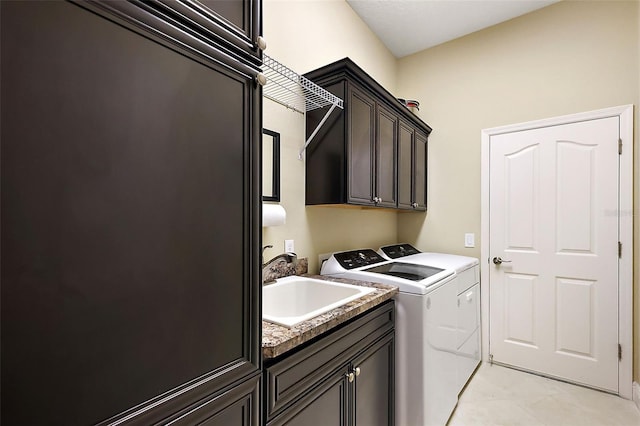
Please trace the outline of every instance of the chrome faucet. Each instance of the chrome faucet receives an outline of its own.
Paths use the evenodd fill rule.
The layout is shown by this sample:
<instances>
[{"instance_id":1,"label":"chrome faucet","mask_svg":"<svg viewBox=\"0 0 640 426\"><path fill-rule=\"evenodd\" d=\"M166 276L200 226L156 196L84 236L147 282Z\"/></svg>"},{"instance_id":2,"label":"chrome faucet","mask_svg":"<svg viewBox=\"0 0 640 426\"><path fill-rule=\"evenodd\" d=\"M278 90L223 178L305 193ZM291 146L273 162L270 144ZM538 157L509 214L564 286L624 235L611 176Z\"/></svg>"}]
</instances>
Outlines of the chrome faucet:
<instances>
[{"instance_id":1,"label":"chrome faucet","mask_svg":"<svg viewBox=\"0 0 640 426\"><path fill-rule=\"evenodd\" d=\"M276 278L296 274L297 256L294 252L286 252L276 256L262 265L262 280L263 284L268 284L274 282Z\"/></svg>"},{"instance_id":2,"label":"chrome faucet","mask_svg":"<svg viewBox=\"0 0 640 426\"><path fill-rule=\"evenodd\" d=\"M276 256L267 262L263 264L263 268L266 268L280 261L282 261L287 264L291 264L291 263L295 265L297 262L297 257L296 253L290 252L286 252Z\"/></svg>"}]
</instances>

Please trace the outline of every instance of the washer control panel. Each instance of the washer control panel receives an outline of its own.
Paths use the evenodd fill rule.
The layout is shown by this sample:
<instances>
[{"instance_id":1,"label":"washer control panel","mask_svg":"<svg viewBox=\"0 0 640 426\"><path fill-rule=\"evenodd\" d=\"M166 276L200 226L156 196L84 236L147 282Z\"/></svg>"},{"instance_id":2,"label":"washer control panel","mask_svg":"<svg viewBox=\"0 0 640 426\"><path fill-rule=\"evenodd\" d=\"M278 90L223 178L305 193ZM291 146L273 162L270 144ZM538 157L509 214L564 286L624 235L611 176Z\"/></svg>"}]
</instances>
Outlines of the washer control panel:
<instances>
[{"instance_id":1,"label":"washer control panel","mask_svg":"<svg viewBox=\"0 0 640 426\"><path fill-rule=\"evenodd\" d=\"M383 258L372 249L363 249L361 250L357 250L345 252L335 253L334 257L342 267L349 270L365 266L374 265L381 262L387 261Z\"/></svg>"},{"instance_id":2,"label":"washer control panel","mask_svg":"<svg viewBox=\"0 0 640 426\"><path fill-rule=\"evenodd\" d=\"M419 250L409 244L396 244L398 245L393 245L382 247L381 246L380 250L391 259L395 259L410 255L422 253Z\"/></svg>"}]
</instances>

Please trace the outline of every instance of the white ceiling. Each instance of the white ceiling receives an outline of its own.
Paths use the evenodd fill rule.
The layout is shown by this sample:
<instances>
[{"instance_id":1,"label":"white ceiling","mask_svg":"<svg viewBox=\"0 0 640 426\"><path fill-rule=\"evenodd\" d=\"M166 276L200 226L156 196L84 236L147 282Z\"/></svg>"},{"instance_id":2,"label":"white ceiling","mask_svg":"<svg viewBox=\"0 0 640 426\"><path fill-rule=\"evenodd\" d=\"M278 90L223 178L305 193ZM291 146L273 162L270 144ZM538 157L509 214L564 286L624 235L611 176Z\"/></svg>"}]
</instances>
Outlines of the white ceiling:
<instances>
[{"instance_id":1,"label":"white ceiling","mask_svg":"<svg viewBox=\"0 0 640 426\"><path fill-rule=\"evenodd\" d=\"M346 0L352 8L395 56L399 58L474 32L549 5L560 0Z\"/></svg>"}]
</instances>

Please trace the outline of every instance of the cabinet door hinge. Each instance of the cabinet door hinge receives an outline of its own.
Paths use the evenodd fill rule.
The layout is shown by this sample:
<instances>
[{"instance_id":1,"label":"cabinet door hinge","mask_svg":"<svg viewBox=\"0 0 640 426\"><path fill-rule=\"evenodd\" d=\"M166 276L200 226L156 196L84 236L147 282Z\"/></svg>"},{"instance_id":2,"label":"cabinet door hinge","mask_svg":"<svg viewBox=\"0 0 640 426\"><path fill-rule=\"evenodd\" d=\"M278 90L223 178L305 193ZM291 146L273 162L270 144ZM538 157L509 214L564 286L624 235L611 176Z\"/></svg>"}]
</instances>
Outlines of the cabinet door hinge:
<instances>
[{"instance_id":1,"label":"cabinet door hinge","mask_svg":"<svg viewBox=\"0 0 640 426\"><path fill-rule=\"evenodd\" d=\"M618 257L621 258L622 256L622 243L620 242L618 242Z\"/></svg>"},{"instance_id":2,"label":"cabinet door hinge","mask_svg":"<svg viewBox=\"0 0 640 426\"><path fill-rule=\"evenodd\" d=\"M618 143L618 147L619 155L623 154L622 153L622 141L619 137Z\"/></svg>"},{"instance_id":3,"label":"cabinet door hinge","mask_svg":"<svg viewBox=\"0 0 640 426\"><path fill-rule=\"evenodd\" d=\"M618 344L618 359L619 361L622 360L622 349L621 344Z\"/></svg>"}]
</instances>

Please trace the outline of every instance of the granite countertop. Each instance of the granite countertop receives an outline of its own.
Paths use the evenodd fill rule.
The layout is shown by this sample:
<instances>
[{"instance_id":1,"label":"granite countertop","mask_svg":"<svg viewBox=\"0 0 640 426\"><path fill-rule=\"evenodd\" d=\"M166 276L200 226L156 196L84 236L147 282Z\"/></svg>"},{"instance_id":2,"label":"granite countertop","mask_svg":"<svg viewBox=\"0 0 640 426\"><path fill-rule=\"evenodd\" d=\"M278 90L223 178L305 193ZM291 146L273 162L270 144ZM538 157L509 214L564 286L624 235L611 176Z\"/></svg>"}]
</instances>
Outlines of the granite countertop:
<instances>
[{"instance_id":1,"label":"granite countertop","mask_svg":"<svg viewBox=\"0 0 640 426\"><path fill-rule=\"evenodd\" d=\"M346 279L315 275L305 275L306 277L376 288L376 291L323 314L303 322L291 328L284 327L267 321L262 321L262 349L264 359L275 358L303 343L360 314L392 298L398 291L397 287L383 284Z\"/></svg>"}]
</instances>

